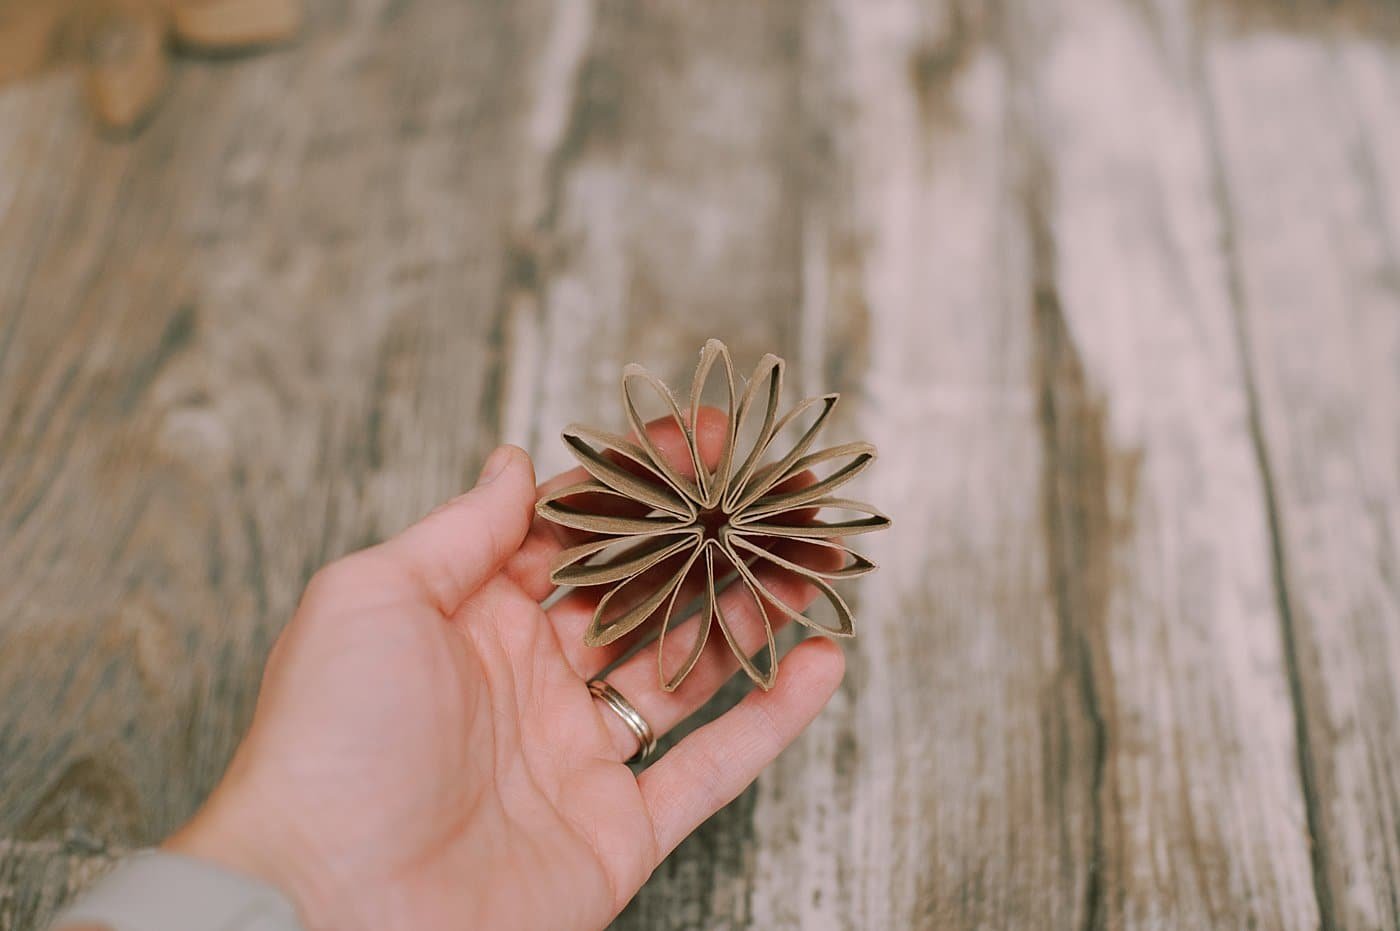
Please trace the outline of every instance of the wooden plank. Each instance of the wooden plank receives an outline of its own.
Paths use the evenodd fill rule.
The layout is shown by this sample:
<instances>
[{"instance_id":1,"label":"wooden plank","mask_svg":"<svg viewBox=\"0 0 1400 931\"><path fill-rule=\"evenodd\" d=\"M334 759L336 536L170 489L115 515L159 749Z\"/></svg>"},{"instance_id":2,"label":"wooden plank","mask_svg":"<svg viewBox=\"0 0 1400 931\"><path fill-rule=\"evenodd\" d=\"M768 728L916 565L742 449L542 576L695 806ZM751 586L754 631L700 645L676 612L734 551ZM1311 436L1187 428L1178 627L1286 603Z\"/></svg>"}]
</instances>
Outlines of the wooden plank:
<instances>
[{"instance_id":1,"label":"wooden plank","mask_svg":"<svg viewBox=\"0 0 1400 931\"><path fill-rule=\"evenodd\" d=\"M619 417L617 374L627 361L644 361L683 394L705 337L722 335L740 363L754 364L764 351L784 352L794 363L799 218L791 164L799 139L785 115L797 95L791 8L729 5L721 13L685 4L608 3L589 19L587 46L547 190L540 196L531 239L521 245L522 295L506 321L514 377L502 405L506 435L533 451L543 474L573 465L557 436L565 423L594 411Z\"/></svg>"},{"instance_id":2,"label":"wooden plank","mask_svg":"<svg viewBox=\"0 0 1400 931\"><path fill-rule=\"evenodd\" d=\"M533 143L524 119L547 33L539 6L420 2L321 8L299 48L246 61L185 69L157 118L133 143L114 144L91 133L68 83L50 79L7 89L0 100L0 689L0 836L24 844L54 841L81 826L98 847L152 843L185 818L218 777L250 714L262 659L311 571L329 559L397 529L462 487L496 439L492 424L502 377L496 335L510 263L505 241L516 210L509 178ZM31 927L76 880L63 859L39 862L9 846L0 851L0 875L15 883L0 928Z\"/></svg>"},{"instance_id":3,"label":"wooden plank","mask_svg":"<svg viewBox=\"0 0 1400 931\"><path fill-rule=\"evenodd\" d=\"M788 401L802 388L803 343L798 330L800 211L796 155L801 150L801 126L789 117L797 103L796 4L602 3L560 33L559 45L581 53L579 66L553 68L556 78L575 72L575 83L554 97L563 104L541 114L542 136L558 139L545 187L529 198L534 211L522 218L528 233L517 246L519 274L504 327L510 376L500 403L504 436L529 448L542 475L573 465L557 435L573 419L624 426L616 379L624 362L641 361L680 392L687 391L700 348L709 336L724 338L745 374L768 351L789 359ZM670 857L616 923L616 927L657 929L731 926L746 920L748 876L753 860L752 791L702 827ZM749 686L736 680L671 740L729 707Z\"/></svg>"},{"instance_id":4,"label":"wooden plank","mask_svg":"<svg viewBox=\"0 0 1400 931\"><path fill-rule=\"evenodd\" d=\"M1060 564L1073 558L1046 534L1044 491L1058 465L1048 460L1037 408L1047 375L1038 364L1026 228L1013 193L1019 153L1009 146L1011 78L992 20L954 3L839 3L816 7L809 30L811 94L826 101L810 134L832 152L819 186L830 193L808 221L809 314L827 321L826 371L841 372L851 331L867 331L854 347L869 356L855 417L882 452L866 496L893 508L895 527L868 545L883 569L862 585L850 674L836 704L761 784L751 927L892 928L1078 927L1090 907L1095 711L1085 688L1078 618L1057 608L1051 592L1056 574L1099 567L1102 533L1085 567Z\"/></svg>"},{"instance_id":5,"label":"wooden plank","mask_svg":"<svg viewBox=\"0 0 1400 931\"><path fill-rule=\"evenodd\" d=\"M1074 552L1100 544L1108 550L1100 565L1081 565L1068 593L1092 643L1087 664L1103 727L1097 813L1098 894L1090 927L1312 927L1318 924L1282 626L1274 597L1264 488L1248 426L1248 391L1235 332L1204 113L1193 89L1191 58L1182 52L1180 22L1119 3L1079 0L1056 5L1022 4L1007 25L1013 55L1021 65L1029 164L1027 182L1038 296L1050 325L1043 335L1072 361L1052 377L1051 399L1087 406L1077 430L1096 430L1105 457L1097 463L1062 430L1058 413L1049 455L1061 461L1065 547Z\"/></svg>"},{"instance_id":6,"label":"wooden plank","mask_svg":"<svg viewBox=\"0 0 1400 931\"><path fill-rule=\"evenodd\" d=\"M1400 650L1400 562L1394 541L1400 537L1400 443L1395 404L1400 395L1400 246L1400 77L1394 30L1355 29L1369 4L1341 4L1305 22L1242 21L1228 8L1207 19L1203 45L1204 80L1216 118L1212 136L1224 183L1235 276L1234 298L1255 390L1254 429L1269 479L1268 499L1277 540L1275 572L1293 658L1290 680L1303 717L1299 722L1317 888L1325 927L1374 928L1400 926Z\"/></svg>"},{"instance_id":7,"label":"wooden plank","mask_svg":"<svg viewBox=\"0 0 1400 931\"><path fill-rule=\"evenodd\" d=\"M189 67L145 136L118 146L90 134L67 81L50 77L0 95L0 695L0 931L32 925L125 847L161 837L208 791L247 720L263 654L313 568L397 528L458 488L498 433L531 448L545 473L568 464L556 432L569 419L617 414L616 370L636 358L682 386L704 337L724 336L744 362L775 349L792 362L791 389L846 391L835 433L873 438L884 454L865 496L896 511L896 529L869 545L885 570L861 584L850 677L830 711L771 772L666 862L618 927L1379 927L1397 924L1395 525L1396 237L1400 215L1400 72L1391 46L1352 27L1356 4L1281 26L1244 8L1198 23L1177 5L1078 0L997 8L935 0L815 0L806 4L586 3L467 5L421 1L318 10L298 50L216 68ZM701 718L720 712L745 688L736 683Z\"/></svg>"}]
</instances>

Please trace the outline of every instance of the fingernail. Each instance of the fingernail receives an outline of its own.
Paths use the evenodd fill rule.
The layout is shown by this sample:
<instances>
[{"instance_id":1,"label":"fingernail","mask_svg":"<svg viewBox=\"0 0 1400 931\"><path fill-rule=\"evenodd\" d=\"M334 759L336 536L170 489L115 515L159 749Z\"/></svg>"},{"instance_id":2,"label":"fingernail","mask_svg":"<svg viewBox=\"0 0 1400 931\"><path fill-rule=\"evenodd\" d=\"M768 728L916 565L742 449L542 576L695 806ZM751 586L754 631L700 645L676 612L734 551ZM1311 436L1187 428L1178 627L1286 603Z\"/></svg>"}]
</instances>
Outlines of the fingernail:
<instances>
[{"instance_id":1,"label":"fingernail","mask_svg":"<svg viewBox=\"0 0 1400 931\"><path fill-rule=\"evenodd\" d=\"M503 446L498 448L489 456L484 464L477 483L478 487L489 484L501 475L509 463L511 456L510 447Z\"/></svg>"}]
</instances>

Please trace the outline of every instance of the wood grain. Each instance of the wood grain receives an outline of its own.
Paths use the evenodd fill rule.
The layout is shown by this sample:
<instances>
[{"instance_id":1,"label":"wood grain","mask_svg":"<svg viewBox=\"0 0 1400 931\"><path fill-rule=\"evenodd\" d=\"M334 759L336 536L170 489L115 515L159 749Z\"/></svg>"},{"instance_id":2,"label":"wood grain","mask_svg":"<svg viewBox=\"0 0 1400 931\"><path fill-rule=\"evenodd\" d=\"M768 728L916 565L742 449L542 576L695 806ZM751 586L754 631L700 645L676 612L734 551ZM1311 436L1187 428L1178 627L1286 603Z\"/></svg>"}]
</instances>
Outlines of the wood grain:
<instances>
[{"instance_id":1,"label":"wood grain","mask_svg":"<svg viewBox=\"0 0 1400 931\"><path fill-rule=\"evenodd\" d=\"M1318 922L1281 622L1272 592L1265 494L1248 425L1249 393L1236 335L1206 128L1193 94L1189 57L1171 44L1175 22L1088 0L1047 8L1027 3L1008 25L1014 53L1025 65L1029 213L1044 350L1051 358L1049 456L1058 469L1052 555L1066 551L1069 607L1087 628L1085 669L1101 717L1103 765L1096 797L1101 889L1094 926L1313 927ZM1122 118L1131 106L1140 116L1129 124Z\"/></svg>"},{"instance_id":2,"label":"wood grain","mask_svg":"<svg viewBox=\"0 0 1400 931\"><path fill-rule=\"evenodd\" d=\"M0 724L0 835L26 842L61 838L80 827L101 847L152 843L187 816L219 775L251 711L262 660L311 570L403 525L459 489L494 440L490 417L501 371L492 333L506 278L510 189L499 182L527 140L520 115L525 73L505 64L530 57L536 36L521 24L541 18L524 6L470 8L445 23L429 5L324 10L299 50L185 75L158 117L137 140L119 145L95 137L58 81L10 89L1 100L0 339L0 693L6 696ZM28 927L56 897L25 888L0 904L0 926ZM38 869L30 858L14 874L68 888L57 860Z\"/></svg>"},{"instance_id":3,"label":"wood grain","mask_svg":"<svg viewBox=\"0 0 1400 931\"><path fill-rule=\"evenodd\" d=\"M790 5L603 3L591 13L578 67L570 115L551 163L550 186L535 214L521 291L506 320L512 382L501 414L506 436L531 448L543 475L572 465L557 434L583 410L622 428L616 375L626 360L645 360L672 385L687 385L700 347L708 336L721 333L744 371L770 350L798 363L797 313L800 204L791 163L801 150L800 125L784 118L797 102L797 7ZM747 881L753 860L752 794L715 817L668 860L616 924L622 928L718 927L747 922ZM701 715L711 717L733 704L747 687L736 680Z\"/></svg>"},{"instance_id":4,"label":"wood grain","mask_svg":"<svg viewBox=\"0 0 1400 931\"><path fill-rule=\"evenodd\" d=\"M159 100L169 72L167 57L173 47L225 55L250 52L294 37L301 21L300 0L0 0L0 86L47 69L71 67L81 71L92 113L103 128L119 132L137 132Z\"/></svg>"},{"instance_id":5,"label":"wood grain","mask_svg":"<svg viewBox=\"0 0 1400 931\"><path fill-rule=\"evenodd\" d=\"M1209 38L1203 50L1203 69L1233 261L1233 299L1253 388L1252 419L1273 534L1275 584L1290 654L1290 683L1299 716L1300 768L1306 790L1316 893L1328 926L1362 928L1399 926L1400 798L1396 795L1400 739L1400 602L1396 597L1400 486L1396 399L1400 397L1400 250L1400 191L1391 169L1400 155L1400 74L1393 44L1337 29L1316 41L1279 31Z\"/></svg>"},{"instance_id":6,"label":"wood grain","mask_svg":"<svg viewBox=\"0 0 1400 931\"><path fill-rule=\"evenodd\" d=\"M141 137L119 144L90 133L71 77L49 76L0 91L0 931L32 927L127 849L157 840L190 813L217 778L248 719L264 654L315 567L404 525L458 489L497 441L525 444L545 475L568 464L556 434L568 420L617 416L616 371L633 359L682 384L705 337L724 337L743 365L772 350L789 358L790 394L843 391L832 439L871 438L883 455L859 493L894 513L895 529L869 544L883 571L858 585L850 674L830 710L753 788L680 847L616 923L617 928L1382 928L1400 925L1397 567L1400 358L1400 30L1388 5L1098 0L808 0L772 4L553 0L508 4L363 0L310 4L303 40L291 50L177 71L169 97ZM736 681L699 718L721 714L746 688Z\"/></svg>"},{"instance_id":7,"label":"wood grain","mask_svg":"<svg viewBox=\"0 0 1400 931\"><path fill-rule=\"evenodd\" d=\"M1042 522L1042 478L1047 465L1037 421L1039 391L1028 250L1023 227L1005 196L1017 168L1006 138L1011 117L1009 71L991 23L954 6L833 4L811 46L825 53L812 69L833 75L835 105L821 119L832 140L837 191L823 231L807 237L833 297L811 314L849 332L858 320L867 330L869 364L852 415L883 452L868 494L900 502L894 528L872 544L882 572L861 588L852 671L837 705L761 785L757 817L763 844L753 889L754 927L897 927L1078 926L1090 891L1094 725L1076 666L1077 649L1054 604Z\"/></svg>"}]
</instances>

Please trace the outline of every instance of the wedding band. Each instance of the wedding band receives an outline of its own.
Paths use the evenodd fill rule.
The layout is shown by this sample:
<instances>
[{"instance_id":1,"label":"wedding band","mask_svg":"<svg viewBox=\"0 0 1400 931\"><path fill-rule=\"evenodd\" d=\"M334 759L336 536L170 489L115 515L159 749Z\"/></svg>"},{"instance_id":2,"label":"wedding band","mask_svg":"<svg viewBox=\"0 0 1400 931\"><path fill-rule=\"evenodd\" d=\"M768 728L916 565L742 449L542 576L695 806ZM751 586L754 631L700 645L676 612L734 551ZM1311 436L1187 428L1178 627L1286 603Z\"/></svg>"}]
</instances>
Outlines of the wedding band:
<instances>
[{"instance_id":1,"label":"wedding band","mask_svg":"<svg viewBox=\"0 0 1400 931\"><path fill-rule=\"evenodd\" d=\"M588 682L588 688L591 695L600 700L620 718L628 729L632 731L639 743L639 747L635 754L625 762L629 764L642 762L649 758L656 746L656 738L652 728L632 704L607 682L602 679L593 679Z\"/></svg>"}]
</instances>

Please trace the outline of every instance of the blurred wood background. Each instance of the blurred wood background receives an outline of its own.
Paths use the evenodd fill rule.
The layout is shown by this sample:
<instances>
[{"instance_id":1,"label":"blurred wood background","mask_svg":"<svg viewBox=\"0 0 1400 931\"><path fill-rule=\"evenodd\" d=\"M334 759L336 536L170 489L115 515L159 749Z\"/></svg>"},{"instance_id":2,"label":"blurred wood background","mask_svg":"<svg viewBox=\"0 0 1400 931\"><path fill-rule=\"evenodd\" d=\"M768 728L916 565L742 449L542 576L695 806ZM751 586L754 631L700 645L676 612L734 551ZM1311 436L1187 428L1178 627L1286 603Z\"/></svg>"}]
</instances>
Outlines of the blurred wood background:
<instances>
[{"instance_id":1,"label":"blurred wood background","mask_svg":"<svg viewBox=\"0 0 1400 931\"><path fill-rule=\"evenodd\" d=\"M71 75L49 74L0 90L0 930L31 928L124 849L158 840L188 815L215 782L249 717L263 657L316 566L398 529L462 487L497 441L525 444L545 475L567 464L556 432L575 417L619 426L615 374L634 359L683 384L705 337L723 337L746 369L767 349L787 356L799 389L843 391L837 435L869 437L883 455L861 493L897 518L868 548L884 569L856 588L859 630L845 687L813 729L741 798L676 851L617 923L618 928L1397 928L1400 918L1400 8L1382 0L805 0L801 2L314 0L298 44L255 58L173 63L167 98L139 136L121 141L94 131Z\"/></svg>"}]
</instances>

